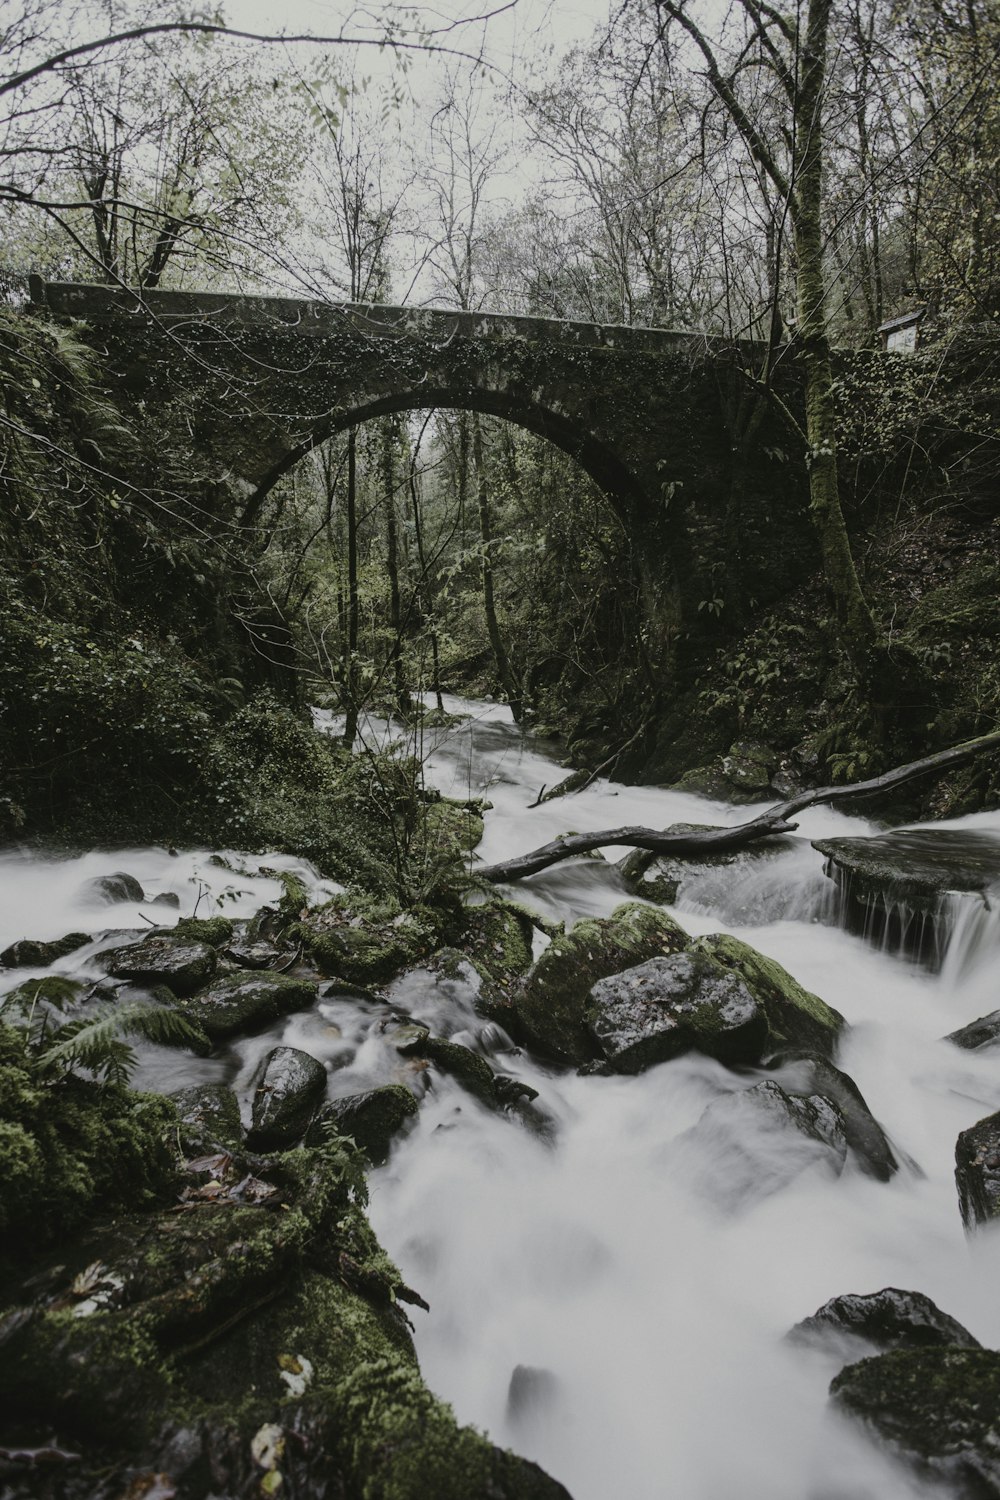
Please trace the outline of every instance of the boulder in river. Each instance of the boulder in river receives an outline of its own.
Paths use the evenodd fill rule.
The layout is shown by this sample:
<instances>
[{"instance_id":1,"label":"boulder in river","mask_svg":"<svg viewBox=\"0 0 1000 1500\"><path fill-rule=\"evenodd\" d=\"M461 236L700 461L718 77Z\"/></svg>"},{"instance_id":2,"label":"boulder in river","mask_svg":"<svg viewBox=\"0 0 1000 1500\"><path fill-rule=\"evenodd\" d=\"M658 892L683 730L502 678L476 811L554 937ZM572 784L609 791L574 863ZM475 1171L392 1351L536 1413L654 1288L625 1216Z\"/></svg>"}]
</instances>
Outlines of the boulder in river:
<instances>
[{"instance_id":1,"label":"boulder in river","mask_svg":"<svg viewBox=\"0 0 1000 1500\"><path fill-rule=\"evenodd\" d=\"M966 1050L977 1050L990 1047L1000 1042L1000 1009L965 1025L942 1039Z\"/></svg>"},{"instance_id":2,"label":"boulder in river","mask_svg":"<svg viewBox=\"0 0 1000 1500\"><path fill-rule=\"evenodd\" d=\"M859 1419L925 1476L949 1485L949 1493L964 1500L1000 1495L1000 1353L991 1350L949 1347L899 1350L870 1357L845 1368L832 1382L831 1393L835 1406Z\"/></svg>"},{"instance_id":3,"label":"boulder in river","mask_svg":"<svg viewBox=\"0 0 1000 1500\"><path fill-rule=\"evenodd\" d=\"M802 1097L788 1094L776 1082L766 1080L749 1088L724 1095L710 1103L694 1126L678 1140L683 1165L690 1163L703 1193L726 1208L737 1208L755 1197L761 1197L784 1188L804 1171L820 1167L838 1176L843 1169L848 1150L842 1119L835 1105L821 1095Z\"/></svg>"},{"instance_id":4,"label":"boulder in river","mask_svg":"<svg viewBox=\"0 0 1000 1500\"><path fill-rule=\"evenodd\" d=\"M362 893L335 894L325 905L304 910L294 930L322 974L364 985L383 982L430 952L435 945L434 921L420 909L403 910L390 901L378 901Z\"/></svg>"},{"instance_id":5,"label":"boulder in river","mask_svg":"<svg viewBox=\"0 0 1000 1500\"><path fill-rule=\"evenodd\" d=\"M515 1079L495 1073L483 1057L462 1044L435 1037L423 1028L414 1028L412 1033L395 1043L400 1056L427 1058L442 1071L453 1077L471 1094L490 1109L515 1103L522 1098L529 1101L537 1097L537 1091Z\"/></svg>"},{"instance_id":6,"label":"boulder in river","mask_svg":"<svg viewBox=\"0 0 1000 1500\"><path fill-rule=\"evenodd\" d=\"M585 1021L586 1000L596 981L656 957L680 952L688 947L688 934L663 911L631 902L617 908L609 918L587 918L556 938L535 962L516 993L512 1020L526 1040L539 1052L566 1063L583 1064L600 1056L599 1048Z\"/></svg>"},{"instance_id":7,"label":"boulder in river","mask_svg":"<svg viewBox=\"0 0 1000 1500\"><path fill-rule=\"evenodd\" d=\"M1000 1111L981 1120L958 1136L956 1147L956 1175L961 1215L967 1230L972 1230L978 1226L1000 1217Z\"/></svg>"},{"instance_id":8,"label":"boulder in river","mask_svg":"<svg viewBox=\"0 0 1000 1500\"><path fill-rule=\"evenodd\" d=\"M274 972L242 971L222 976L184 1001L184 1013L212 1039L224 1037L260 1026L291 1012L311 1006L316 998L316 984Z\"/></svg>"},{"instance_id":9,"label":"boulder in river","mask_svg":"<svg viewBox=\"0 0 1000 1500\"><path fill-rule=\"evenodd\" d=\"M738 939L727 934L711 934L694 940L693 950L705 953L715 961L738 974L763 1009L767 1019L770 1047L776 1052L788 1047L806 1049L827 1056L832 1054L846 1024L844 1017L816 995L806 990L779 964Z\"/></svg>"},{"instance_id":10,"label":"boulder in river","mask_svg":"<svg viewBox=\"0 0 1000 1500\"><path fill-rule=\"evenodd\" d=\"M0 953L0 965L7 967L44 967L77 950L92 940L89 934L73 932L53 941L42 941L27 939L18 940Z\"/></svg>"},{"instance_id":11,"label":"boulder in river","mask_svg":"<svg viewBox=\"0 0 1000 1500\"><path fill-rule=\"evenodd\" d=\"M883 1352L903 1348L951 1347L980 1348L979 1342L955 1319L940 1311L931 1299L922 1293L890 1287L869 1295L845 1294L831 1299L814 1314L795 1325L786 1337L793 1343L825 1346L857 1357L856 1351L860 1342Z\"/></svg>"},{"instance_id":12,"label":"boulder in river","mask_svg":"<svg viewBox=\"0 0 1000 1500\"><path fill-rule=\"evenodd\" d=\"M154 934L135 944L111 950L99 955L98 961L112 976L135 984L166 985L176 996L188 996L212 977L218 964L215 949L200 941L164 934Z\"/></svg>"},{"instance_id":13,"label":"boulder in river","mask_svg":"<svg viewBox=\"0 0 1000 1500\"><path fill-rule=\"evenodd\" d=\"M585 1006L585 1019L610 1070L634 1074L692 1049L732 1064L758 1062L768 1034L766 1017L741 979L703 953L694 951L656 958L600 980L591 988Z\"/></svg>"},{"instance_id":14,"label":"boulder in river","mask_svg":"<svg viewBox=\"0 0 1000 1500\"><path fill-rule=\"evenodd\" d=\"M141 885L137 879L126 872L120 871L94 877L85 883L80 892L81 899L88 902L100 902L104 904L141 903L145 902L145 894Z\"/></svg>"},{"instance_id":15,"label":"boulder in river","mask_svg":"<svg viewBox=\"0 0 1000 1500\"><path fill-rule=\"evenodd\" d=\"M217 949L224 947L234 935L234 924L230 919L220 916L205 918L191 917L181 918L173 929L168 929L177 936L199 941Z\"/></svg>"},{"instance_id":16,"label":"boulder in river","mask_svg":"<svg viewBox=\"0 0 1000 1500\"><path fill-rule=\"evenodd\" d=\"M325 1092L327 1075L324 1066L311 1055L296 1048L282 1046L274 1049L265 1057L256 1077L252 1105L252 1122L247 1137L247 1144L254 1150L274 1150L290 1145L304 1135Z\"/></svg>"},{"instance_id":17,"label":"boulder in river","mask_svg":"<svg viewBox=\"0 0 1000 1500\"><path fill-rule=\"evenodd\" d=\"M325 1130L332 1127L338 1134L350 1137L373 1164L380 1165L387 1160L393 1140L407 1122L418 1114L418 1104L413 1094L403 1084L390 1084L357 1094L333 1100L324 1105L310 1127L306 1137L306 1145L320 1144Z\"/></svg>"},{"instance_id":18,"label":"boulder in river","mask_svg":"<svg viewBox=\"0 0 1000 1500\"><path fill-rule=\"evenodd\" d=\"M813 846L826 857L825 871L838 885L846 927L935 965L941 958L948 934L945 923L945 898L948 892L970 892L984 897L991 888L1000 884L1000 836L981 830L922 829L893 831L873 837L839 838L813 841Z\"/></svg>"},{"instance_id":19,"label":"boulder in river","mask_svg":"<svg viewBox=\"0 0 1000 1500\"><path fill-rule=\"evenodd\" d=\"M899 1163L884 1132L872 1114L864 1098L853 1079L825 1058L814 1054L789 1054L774 1061L783 1068L782 1081L789 1092L803 1095L822 1094L836 1105L841 1117L848 1146L853 1158L865 1173L883 1182L888 1181L899 1168Z\"/></svg>"}]
</instances>

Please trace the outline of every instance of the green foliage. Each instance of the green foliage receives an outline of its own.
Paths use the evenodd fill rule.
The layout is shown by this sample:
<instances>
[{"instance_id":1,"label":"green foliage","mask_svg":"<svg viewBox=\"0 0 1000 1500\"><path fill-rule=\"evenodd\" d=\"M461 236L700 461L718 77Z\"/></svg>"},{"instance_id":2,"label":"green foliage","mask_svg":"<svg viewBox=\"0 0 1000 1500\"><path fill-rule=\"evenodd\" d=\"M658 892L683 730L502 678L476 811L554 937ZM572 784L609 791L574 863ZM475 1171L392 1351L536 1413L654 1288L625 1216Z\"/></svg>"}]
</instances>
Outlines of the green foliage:
<instances>
[{"instance_id":1,"label":"green foliage","mask_svg":"<svg viewBox=\"0 0 1000 1500\"><path fill-rule=\"evenodd\" d=\"M6 1006L0 1025L0 1225L5 1255L15 1258L69 1231L98 1207L141 1207L163 1190L173 1169L168 1135L175 1122L175 1111L165 1099L129 1092L115 1082L101 1086L77 1075L66 1053L53 1057L51 1040L35 1020L27 1026L18 1022L17 1007Z\"/></svg>"}]
</instances>

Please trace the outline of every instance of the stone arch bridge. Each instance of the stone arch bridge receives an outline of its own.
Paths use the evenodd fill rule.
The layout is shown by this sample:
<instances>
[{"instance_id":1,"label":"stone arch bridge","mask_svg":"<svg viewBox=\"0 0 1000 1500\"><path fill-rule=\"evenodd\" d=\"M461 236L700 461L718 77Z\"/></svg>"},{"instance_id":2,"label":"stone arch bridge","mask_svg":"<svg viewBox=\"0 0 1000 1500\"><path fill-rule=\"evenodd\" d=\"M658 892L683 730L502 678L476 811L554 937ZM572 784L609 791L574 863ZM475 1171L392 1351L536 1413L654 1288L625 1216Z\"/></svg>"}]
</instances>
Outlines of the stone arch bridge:
<instances>
[{"instance_id":1,"label":"stone arch bridge","mask_svg":"<svg viewBox=\"0 0 1000 1500\"><path fill-rule=\"evenodd\" d=\"M102 353L108 384L119 395L152 407L187 395L186 419L201 458L214 466L244 525L254 525L270 488L312 448L334 433L387 413L436 407L488 412L544 436L576 459L608 497L632 540L644 592L675 631L684 593L696 601L727 561L726 516L734 481L735 417L748 389L740 369L754 349L696 334L535 318L213 293L131 290L30 278L32 304L51 318L81 320L88 340ZM788 484L787 471L769 473L761 455L788 439L764 425L753 456L739 455L742 514L764 532L774 487Z\"/></svg>"}]
</instances>

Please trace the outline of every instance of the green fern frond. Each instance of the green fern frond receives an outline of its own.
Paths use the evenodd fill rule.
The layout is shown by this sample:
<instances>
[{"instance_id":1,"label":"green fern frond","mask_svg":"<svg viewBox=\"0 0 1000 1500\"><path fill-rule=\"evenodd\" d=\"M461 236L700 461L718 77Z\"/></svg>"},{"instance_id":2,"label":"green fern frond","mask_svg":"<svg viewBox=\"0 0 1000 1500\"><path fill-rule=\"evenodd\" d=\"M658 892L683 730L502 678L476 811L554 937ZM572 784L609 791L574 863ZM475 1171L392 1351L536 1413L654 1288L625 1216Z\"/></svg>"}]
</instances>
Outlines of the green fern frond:
<instances>
[{"instance_id":1,"label":"green fern frond","mask_svg":"<svg viewBox=\"0 0 1000 1500\"><path fill-rule=\"evenodd\" d=\"M162 1044L202 1047L206 1040L203 1033L171 1007L135 1005L105 1005L98 1012L66 1022L58 1031L55 1040L37 1057L37 1069L44 1074L57 1073L82 1068L111 1083L125 1083L136 1062L135 1052L122 1038L130 1036Z\"/></svg>"}]
</instances>

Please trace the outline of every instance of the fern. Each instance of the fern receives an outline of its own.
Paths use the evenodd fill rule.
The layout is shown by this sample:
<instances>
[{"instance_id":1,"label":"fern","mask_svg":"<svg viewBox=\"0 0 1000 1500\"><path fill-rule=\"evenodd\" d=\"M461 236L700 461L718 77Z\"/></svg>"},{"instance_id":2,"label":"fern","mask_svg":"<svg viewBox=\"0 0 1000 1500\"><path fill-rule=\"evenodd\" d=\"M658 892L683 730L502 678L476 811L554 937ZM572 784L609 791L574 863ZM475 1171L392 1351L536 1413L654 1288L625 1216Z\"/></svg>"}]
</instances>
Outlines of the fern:
<instances>
[{"instance_id":1,"label":"fern","mask_svg":"<svg viewBox=\"0 0 1000 1500\"><path fill-rule=\"evenodd\" d=\"M72 999L76 990L49 992L49 981L35 985L28 983L0 1000L0 1017L24 1032L26 1061L39 1080L49 1081L81 1068L109 1084L125 1085L137 1061L134 1050L124 1038L132 1037L163 1045L207 1046L207 1038L199 1028L169 1006L105 1004L87 1014L56 1024L56 1016Z\"/></svg>"}]
</instances>

